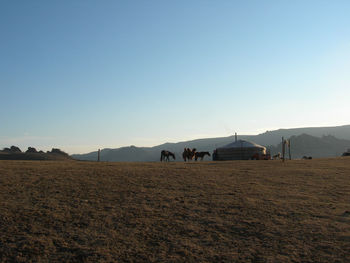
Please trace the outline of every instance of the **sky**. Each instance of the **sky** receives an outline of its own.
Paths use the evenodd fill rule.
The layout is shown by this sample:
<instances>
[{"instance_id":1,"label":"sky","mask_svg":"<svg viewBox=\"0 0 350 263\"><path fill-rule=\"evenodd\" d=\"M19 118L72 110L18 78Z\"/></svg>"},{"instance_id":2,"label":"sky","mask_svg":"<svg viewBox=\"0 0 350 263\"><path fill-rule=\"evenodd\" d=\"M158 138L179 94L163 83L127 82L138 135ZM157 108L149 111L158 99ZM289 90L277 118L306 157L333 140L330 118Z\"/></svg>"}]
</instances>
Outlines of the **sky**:
<instances>
[{"instance_id":1,"label":"sky","mask_svg":"<svg viewBox=\"0 0 350 263\"><path fill-rule=\"evenodd\" d=\"M88 0L38 1L1 0L0 5L0 148L16 145L25 150L30 146L45 150L55 147L72 154L131 145L152 146L167 142L175 142L201 138L229 136L234 133L251 135L279 128L333 126L350 124L350 1L299 0L293 1L228 0L128 1Z\"/></svg>"}]
</instances>

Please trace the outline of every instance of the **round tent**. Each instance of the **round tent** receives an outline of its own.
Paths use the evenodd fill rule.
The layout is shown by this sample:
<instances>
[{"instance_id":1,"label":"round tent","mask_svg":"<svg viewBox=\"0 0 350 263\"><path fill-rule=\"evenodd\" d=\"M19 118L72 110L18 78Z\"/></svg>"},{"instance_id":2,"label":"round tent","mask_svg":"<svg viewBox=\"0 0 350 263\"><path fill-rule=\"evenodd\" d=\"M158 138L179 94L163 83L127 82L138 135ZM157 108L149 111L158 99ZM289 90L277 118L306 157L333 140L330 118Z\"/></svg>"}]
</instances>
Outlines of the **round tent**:
<instances>
[{"instance_id":1,"label":"round tent","mask_svg":"<svg viewBox=\"0 0 350 263\"><path fill-rule=\"evenodd\" d=\"M255 155L265 155L266 153L266 148L253 142L251 142L244 140L238 140L234 142L220 148L217 148L214 152L213 160L246 160L253 159Z\"/></svg>"}]
</instances>

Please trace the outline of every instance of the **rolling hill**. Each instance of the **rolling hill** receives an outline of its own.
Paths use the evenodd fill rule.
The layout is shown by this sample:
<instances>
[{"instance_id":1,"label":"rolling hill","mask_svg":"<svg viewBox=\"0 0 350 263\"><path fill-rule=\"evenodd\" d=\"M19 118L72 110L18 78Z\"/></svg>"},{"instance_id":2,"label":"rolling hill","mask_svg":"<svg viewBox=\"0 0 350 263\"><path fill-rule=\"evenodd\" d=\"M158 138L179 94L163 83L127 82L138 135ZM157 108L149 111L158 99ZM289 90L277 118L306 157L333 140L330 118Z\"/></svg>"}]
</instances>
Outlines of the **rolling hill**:
<instances>
[{"instance_id":1,"label":"rolling hill","mask_svg":"<svg viewBox=\"0 0 350 263\"><path fill-rule=\"evenodd\" d=\"M350 148L350 140L337 139L336 137L330 135L326 136L322 136L321 138L304 134L290 137L291 145L291 152L292 158L301 158L304 156L310 156L318 158L323 157L336 157L340 156L345 151ZM271 146L269 147L271 154L275 154L281 151L281 143L276 146Z\"/></svg>"}]
</instances>

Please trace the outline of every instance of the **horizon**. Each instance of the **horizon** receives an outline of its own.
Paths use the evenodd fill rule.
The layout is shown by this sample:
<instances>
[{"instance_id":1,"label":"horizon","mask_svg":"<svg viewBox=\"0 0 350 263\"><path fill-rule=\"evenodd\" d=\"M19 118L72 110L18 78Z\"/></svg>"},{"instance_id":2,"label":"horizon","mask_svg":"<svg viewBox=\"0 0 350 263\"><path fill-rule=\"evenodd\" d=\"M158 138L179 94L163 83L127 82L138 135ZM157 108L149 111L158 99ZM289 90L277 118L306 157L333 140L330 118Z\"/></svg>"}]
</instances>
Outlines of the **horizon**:
<instances>
[{"instance_id":1,"label":"horizon","mask_svg":"<svg viewBox=\"0 0 350 263\"><path fill-rule=\"evenodd\" d=\"M0 26L3 40L0 44L0 84L3 112L0 116L0 148L16 145L22 149L30 146L40 150L60 149L70 154L89 152L98 149L139 145L150 147L168 142L176 142L204 138L226 137L232 134L256 135L269 130L294 128L342 126L349 121L350 74L350 2L345 0L327 1L230 1L215 2L203 0L168 2L158 0L125 2L105 1L39 1L21 2L5 1L0 11Z\"/></svg>"},{"instance_id":2,"label":"horizon","mask_svg":"<svg viewBox=\"0 0 350 263\"><path fill-rule=\"evenodd\" d=\"M169 143L173 144L190 141L210 139L218 138L233 137L236 135L232 134L228 135L209 137L201 137L191 138L174 141L169 141L161 142L157 144L145 145L139 145L133 144L114 146L94 147L88 146L87 151L83 152L72 152L65 150L70 147L49 146L42 148L38 148L34 146L30 145L23 145L11 144L6 146L0 147L0 151L1 150L6 147L16 146L20 148L24 152L29 147L33 147L37 150L43 150L44 152L49 151L54 148L57 148L71 155L87 154L93 152L97 152L99 148L100 150L111 149L115 149L127 147L132 147L132 146L140 148L150 148ZM237 134L238 137L243 136L256 136L267 132L271 132L281 130L297 129L328 128L342 127L346 126L350 126L350 124L342 124L344 125L328 126L318 126L296 127L282 128L272 129L260 132L253 134L252 133L248 134Z\"/></svg>"}]
</instances>

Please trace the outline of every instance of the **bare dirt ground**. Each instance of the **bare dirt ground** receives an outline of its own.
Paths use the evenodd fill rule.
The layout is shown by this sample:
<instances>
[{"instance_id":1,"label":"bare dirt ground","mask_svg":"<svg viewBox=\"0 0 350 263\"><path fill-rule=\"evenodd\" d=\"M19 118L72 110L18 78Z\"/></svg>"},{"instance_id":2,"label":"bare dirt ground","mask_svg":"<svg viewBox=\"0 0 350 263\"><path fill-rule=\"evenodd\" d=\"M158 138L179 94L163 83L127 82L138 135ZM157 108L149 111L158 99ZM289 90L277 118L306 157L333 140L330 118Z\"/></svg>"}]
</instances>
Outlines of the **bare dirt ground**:
<instances>
[{"instance_id":1,"label":"bare dirt ground","mask_svg":"<svg viewBox=\"0 0 350 263\"><path fill-rule=\"evenodd\" d=\"M350 262L350 158L289 161L285 163L278 161L251 161L184 163L103 163L64 161L60 162L42 161L0 161L0 262Z\"/></svg>"}]
</instances>

